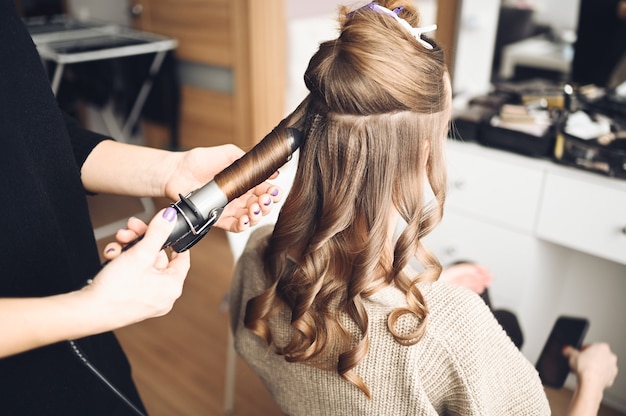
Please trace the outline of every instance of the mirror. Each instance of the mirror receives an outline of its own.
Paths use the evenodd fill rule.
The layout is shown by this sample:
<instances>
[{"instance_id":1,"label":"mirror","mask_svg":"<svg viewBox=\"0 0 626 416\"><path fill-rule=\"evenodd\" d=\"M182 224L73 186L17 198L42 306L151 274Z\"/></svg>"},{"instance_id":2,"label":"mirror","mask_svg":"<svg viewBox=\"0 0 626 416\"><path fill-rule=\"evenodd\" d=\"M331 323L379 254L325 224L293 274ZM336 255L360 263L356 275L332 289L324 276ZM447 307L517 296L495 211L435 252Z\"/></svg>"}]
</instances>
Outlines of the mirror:
<instances>
[{"instance_id":1,"label":"mirror","mask_svg":"<svg viewBox=\"0 0 626 416\"><path fill-rule=\"evenodd\" d=\"M576 36L577 15L578 6L577 1L571 2L566 7L554 8L563 2L556 0L543 0L542 3L530 3L526 1L507 1L500 5L496 30L491 77L492 81L538 77L559 80L566 80L569 76L570 68L574 53L574 43Z\"/></svg>"},{"instance_id":2,"label":"mirror","mask_svg":"<svg viewBox=\"0 0 626 416\"><path fill-rule=\"evenodd\" d=\"M455 10L458 15L453 21L454 28L453 55L454 91L459 94L473 94L486 92L493 81L515 78L520 79L539 77L587 83L593 82L601 86L610 82L610 74L626 53L626 0L438 0L438 24ZM582 12L579 26L579 8ZM416 0L419 7L423 0ZM613 80L612 88L619 80ZM626 74L620 78L623 83Z\"/></svg>"}]
</instances>

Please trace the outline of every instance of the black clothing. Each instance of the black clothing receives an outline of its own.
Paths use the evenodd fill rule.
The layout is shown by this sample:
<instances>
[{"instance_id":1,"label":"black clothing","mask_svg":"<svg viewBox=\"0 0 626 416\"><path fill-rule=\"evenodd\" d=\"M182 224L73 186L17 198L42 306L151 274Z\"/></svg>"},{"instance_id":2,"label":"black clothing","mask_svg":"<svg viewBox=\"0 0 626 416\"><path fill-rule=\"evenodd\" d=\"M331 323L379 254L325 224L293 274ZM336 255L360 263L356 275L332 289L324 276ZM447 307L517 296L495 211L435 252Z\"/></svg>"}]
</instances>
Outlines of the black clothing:
<instances>
[{"instance_id":1,"label":"black clothing","mask_svg":"<svg viewBox=\"0 0 626 416\"><path fill-rule=\"evenodd\" d=\"M626 21L619 18L617 14L619 0L581 0L580 4L577 31L577 38L574 48L574 56L572 64L572 81L580 85L593 84L602 87L606 87L612 73L619 61L626 53Z\"/></svg>"},{"instance_id":2,"label":"black clothing","mask_svg":"<svg viewBox=\"0 0 626 416\"><path fill-rule=\"evenodd\" d=\"M0 215L0 297L38 297L64 293L78 289L101 268L88 210L85 191L81 183L80 168L92 149L106 137L82 129L75 121L63 116L57 105L36 49L11 0L0 0L0 188L4 194ZM132 414L126 405L118 398L74 355L67 342L61 342L0 360L0 414L13 415L117 415ZM134 402L141 406L139 397L132 381L128 362L114 335L106 333L79 340L78 344L91 362ZM12 319L1 315L0 319Z\"/></svg>"}]
</instances>

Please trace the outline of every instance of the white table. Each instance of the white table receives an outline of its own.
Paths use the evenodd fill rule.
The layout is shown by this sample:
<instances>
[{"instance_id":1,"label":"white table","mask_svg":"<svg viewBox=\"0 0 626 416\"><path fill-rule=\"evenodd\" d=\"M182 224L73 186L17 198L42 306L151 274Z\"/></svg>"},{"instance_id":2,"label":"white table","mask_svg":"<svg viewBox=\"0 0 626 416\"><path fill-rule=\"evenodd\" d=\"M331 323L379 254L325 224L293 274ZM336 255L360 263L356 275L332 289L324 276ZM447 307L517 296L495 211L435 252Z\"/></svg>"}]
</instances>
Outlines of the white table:
<instances>
[{"instance_id":1,"label":"white table","mask_svg":"<svg viewBox=\"0 0 626 416\"><path fill-rule=\"evenodd\" d=\"M146 77L122 128L117 128L111 132L116 138L125 139L129 137L132 127L138 119L155 77L158 73L167 52L177 47L177 40L112 24L89 22L78 22L67 18L66 21L56 22L47 25L51 29L47 31L45 24L39 25L27 24L42 60L54 62L56 65L51 84L53 92L57 95L65 65L148 54L155 54Z\"/></svg>"}]
</instances>

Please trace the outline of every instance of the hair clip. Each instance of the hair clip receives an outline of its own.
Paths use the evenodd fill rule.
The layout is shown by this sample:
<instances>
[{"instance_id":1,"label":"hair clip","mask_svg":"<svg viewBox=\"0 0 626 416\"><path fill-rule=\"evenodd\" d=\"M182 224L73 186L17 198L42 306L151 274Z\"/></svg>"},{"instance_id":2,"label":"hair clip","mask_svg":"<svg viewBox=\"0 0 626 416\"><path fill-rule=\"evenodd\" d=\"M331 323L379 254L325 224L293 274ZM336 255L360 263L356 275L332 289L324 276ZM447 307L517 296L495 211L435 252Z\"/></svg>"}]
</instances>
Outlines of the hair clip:
<instances>
[{"instance_id":1,"label":"hair clip","mask_svg":"<svg viewBox=\"0 0 626 416\"><path fill-rule=\"evenodd\" d=\"M428 49L434 49L434 46L429 42L422 38L422 34L425 33L434 31L438 28L436 24L429 25L424 27L413 27L404 19L399 17L398 14L405 8L401 5L393 10L384 7L375 2L371 2L360 9L368 8L378 13L385 14L393 18L413 35L416 39L419 42ZM354 15L355 11L353 11L347 14L347 17L350 18Z\"/></svg>"}]
</instances>

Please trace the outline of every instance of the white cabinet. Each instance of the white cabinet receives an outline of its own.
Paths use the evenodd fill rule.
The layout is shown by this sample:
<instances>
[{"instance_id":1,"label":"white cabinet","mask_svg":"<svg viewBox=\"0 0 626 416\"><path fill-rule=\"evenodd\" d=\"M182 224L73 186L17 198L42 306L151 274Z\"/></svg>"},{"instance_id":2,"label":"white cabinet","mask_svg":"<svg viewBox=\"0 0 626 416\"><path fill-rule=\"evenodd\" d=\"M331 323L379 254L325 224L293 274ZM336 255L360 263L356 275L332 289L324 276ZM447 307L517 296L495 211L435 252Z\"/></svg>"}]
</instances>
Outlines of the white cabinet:
<instances>
[{"instance_id":1,"label":"white cabinet","mask_svg":"<svg viewBox=\"0 0 626 416\"><path fill-rule=\"evenodd\" d=\"M448 145L448 167L449 183L445 214L455 213L514 231L530 234L540 239L615 262L626 265L626 180L609 178L565 167L543 160L534 159L480 146L475 144L450 141Z\"/></svg>"},{"instance_id":2,"label":"white cabinet","mask_svg":"<svg viewBox=\"0 0 626 416\"><path fill-rule=\"evenodd\" d=\"M626 265L626 191L614 187L610 187L603 184L593 183L558 174L548 174L546 178L546 184L537 227L537 235L543 239L620 263Z\"/></svg>"},{"instance_id":3,"label":"white cabinet","mask_svg":"<svg viewBox=\"0 0 626 416\"><path fill-rule=\"evenodd\" d=\"M535 222L537 208L539 201L542 179L542 171L533 167L496 158L487 158L462 147L457 147L448 152L449 185L446 207L454 211L460 212L517 230L531 232Z\"/></svg>"}]
</instances>

